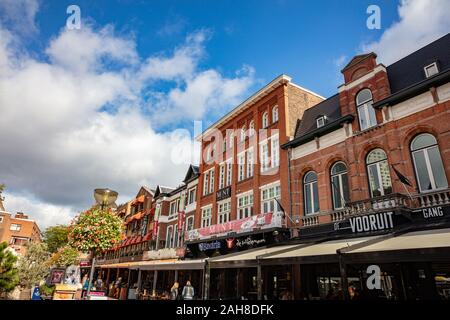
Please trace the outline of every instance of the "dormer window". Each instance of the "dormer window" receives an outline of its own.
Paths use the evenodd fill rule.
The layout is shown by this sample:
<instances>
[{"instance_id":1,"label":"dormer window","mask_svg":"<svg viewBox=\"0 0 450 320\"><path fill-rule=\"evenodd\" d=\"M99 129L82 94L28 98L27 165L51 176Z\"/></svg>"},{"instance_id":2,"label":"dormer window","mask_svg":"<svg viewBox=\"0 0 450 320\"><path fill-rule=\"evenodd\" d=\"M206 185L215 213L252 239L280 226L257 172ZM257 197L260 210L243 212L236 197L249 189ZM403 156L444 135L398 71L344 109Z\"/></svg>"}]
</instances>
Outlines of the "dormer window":
<instances>
[{"instance_id":1,"label":"dormer window","mask_svg":"<svg viewBox=\"0 0 450 320\"><path fill-rule=\"evenodd\" d=\"M427 78L428 78L438 73L439 73L438 67L436 62L433 63L425 67L424 68L425 74Z\"/></svg>"},{"instance_id":2,"label":"dormer window","mask_svg":"<svg viewBox=\"0 0 450 320\"><path fill-rule=\"evenodd\" d=\"M326 117L325 116L321 116L317 118L316 121L317 128L319 128L325 125L326 121Z\"/></svg>"}]
</instances>

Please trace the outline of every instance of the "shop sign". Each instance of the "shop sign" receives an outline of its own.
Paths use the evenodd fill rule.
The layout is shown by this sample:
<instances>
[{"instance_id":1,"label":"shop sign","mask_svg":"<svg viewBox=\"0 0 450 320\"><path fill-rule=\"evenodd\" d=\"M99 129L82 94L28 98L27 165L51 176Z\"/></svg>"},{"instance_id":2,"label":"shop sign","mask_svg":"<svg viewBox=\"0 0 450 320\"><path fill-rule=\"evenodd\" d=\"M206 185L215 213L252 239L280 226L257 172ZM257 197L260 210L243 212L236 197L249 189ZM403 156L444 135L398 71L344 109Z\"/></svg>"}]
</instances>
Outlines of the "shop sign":
<instances>
[{"instance_id":1,"label":"shop sign","mask_svg":"<svg viewBox=\"0 0 450 320\"><path fill-rule=\"evenodd\" d=\"M220 201L224 199L229 198L231 195L231 186L227 186L229 187L226 187L217 191L216 194L216 201Z\"/></svg>"},{"instance_id":2,"label":"shop sign","mask_svg":"<svg viewBox=\"0 0 450 320\"><path fill-rule=\"evenodd\" d=\"M353 233L381 231L394 228L393 213L391 210L390 212L386 212L373 214L362 216L358 216L349 218L350 227Z\"/></svg>"},{"instance_id":3,"label":"shop sign","mask_svg":"<svg viewBox=\"0 0 450 320\"><path fill-rule=\"evenodd\" d=\"M282 221L281 214L264 213L256 215L242 219L230 221L222 224L217 224L207 227L188 231L185 235L185 241L191 241L201 239L206 239L212 236L228 236L235 235L246 232L251 232L258 228L260 229L277 228L282 227Z\"/></svg>"},{"instance_id":4,"label":"shop sign","mask_svg":"<svg viewBox=\"0 0 450 320\"><path fill-rule=\"evenodd\" d=\"M154 260L167 259L171 259L178 258L177 251L175 248L166 248L162 249L149 251L145 251L143 254L143 260Z\"/></svg>"},{"instance_id":5,"label":"shop sign","mask_svg":"<svg viewBox=\"0 0 450 320\"><path fill-rule=\"evenodd\" d=\"M236 245L237 247L248 246L253 246L263 244L267 241L263 238L264 239L254 239L250 236L242 240L237 239L239 240L236 241Z\"/></svg>"},{"instance_id":6,"label":"shop sign","mask_svg":"<svg viewBox=\"0 0 450 320\"><path fill-rule=\"evenodd\" d=\"M209 250L220 249L221 247L221 243L218 241L213 241L215 242L205 243L200 243L198 244L199 250L204 251Z\"/></svg>"},{"instance_id":7,"label":"shop sign","mask_svg":"<svg viewBox=\"0 0 450 320\"><path fill-rule=\"evenodd\" d=\"M80 267L89 267L90 265L90 261L80 261Z\"/></svg>"},{"instance_id":8,"label":"shop sign","mask_svg":"<svg viewBox=\"0 0 450 320\"><path fill-rule=\"evenodd\" d=\"M235 244L234 245L235 238L227 238L226 241L227 247L228 249L232 249L233 248Z\"/></svg>"},{"instance_id":9,"label":"shop sign","mask_svg":"<svg viewBox=\"0 0 450 320\"><path fill-rule=\"evenodd\" d=\"M445 217L450 216L450 206L435 206L433 207L428 207L413 211L414 213L419 214L420 214L422 219L428 220L436 218L441 218Z\"/></svg>"}]
</instances>

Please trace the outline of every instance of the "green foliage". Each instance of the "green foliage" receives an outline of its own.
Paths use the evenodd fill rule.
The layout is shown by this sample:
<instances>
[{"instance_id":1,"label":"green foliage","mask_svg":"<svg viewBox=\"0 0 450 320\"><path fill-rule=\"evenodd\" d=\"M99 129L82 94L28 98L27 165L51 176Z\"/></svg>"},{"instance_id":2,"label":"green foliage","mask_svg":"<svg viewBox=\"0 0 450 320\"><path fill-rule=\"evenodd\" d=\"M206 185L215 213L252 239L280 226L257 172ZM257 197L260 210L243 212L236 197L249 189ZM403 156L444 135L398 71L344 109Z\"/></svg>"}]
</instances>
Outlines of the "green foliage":
<instances>
[{"instance_id":1,"label":"green foliage","mask_svg":"<svg viewBox=\"0 0 450 320\"><path fill-rule=\"evenodd\" d=\"M41 297L42 295L47 296L52 296L55 289L55 287L54 285L50 286L48 286L44 284L45 285L40 286Z\"/></svg>"},{"instance_id":2,"label":"green foliage","mask_svg":"<svg viewBox=\"0 0 450 320\"><path fill-rule=\"evenodd\" d=\"M48 263L50 256L46 243L40 243L32 242L26 244L26 249L27 251L25 256L19 259L18 268L19 269L20 283L23 287L30 288L39 283L47 277L49 273L49 267Z\"/></svg>"},{"instance_id":3,"label":"green foliage","mask_svg":"<svg viewBox=\"0 0 450 320\"><path fill-rule=\"evenodd\" d=\"M4 294L4 293L12 291L16 287L19 282L18 272L15 266L16 260L17 262L17 257L10 251L6 250L8 246L6 242L2 242L0 245L0 294Z\"/></svg>"},{"instance_id":4,"label":"green foliage","mask_svg":"<svg viewBox=\"0 0 450 320\"><path fill-rule=\"evenodd\" d=\"M122 220L110 210L102 210L98 207L94 207L89 210L80 214L73 222L70 227L69 236L69 245L83 252L99 252L107 250L111 248L121 240L123 225Z\"/></svg>"},{"instance_id":5,"label":"green foliage","mask_svg":"<svg viewBox=\"0 0 450 320\"><path fill-rule=\"evenodd\" d=\"M57 252L53 253L49 261L49 265L52 267L63 267L65 268L76 263L78 259L79 254L78 250L74 248L69 246L64 246L66 247L59 248Z\"/></svg>"},{"instance_id":6,"label":"green foliage","mask_svg":"<svg viewBox=\"0 0 450 320\"><path fill-rule=\"evenodd\" d=\"M54 253L58 251L58 249L62 248L68 244L68 241L69 227L64 225L58 225L56 226L49 227L45 230L44 235L44 240L47 244L49 252Z\"/></svg>"}]
</instances>

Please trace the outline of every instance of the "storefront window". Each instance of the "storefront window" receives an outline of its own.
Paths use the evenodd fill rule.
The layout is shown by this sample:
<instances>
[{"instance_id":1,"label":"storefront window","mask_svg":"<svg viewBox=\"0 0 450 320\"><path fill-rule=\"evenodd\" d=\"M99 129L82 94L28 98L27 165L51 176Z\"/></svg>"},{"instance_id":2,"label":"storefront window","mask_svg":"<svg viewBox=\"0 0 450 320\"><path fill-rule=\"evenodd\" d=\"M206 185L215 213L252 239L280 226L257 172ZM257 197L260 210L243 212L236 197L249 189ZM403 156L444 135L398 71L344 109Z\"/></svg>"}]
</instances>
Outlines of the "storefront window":
<instances>
[{"instance_id":1,"label":"storefront window","mask_svg":"<svg viewBox=\"0 0 450 320\"><path fill-rule=\"evenodd\" d=\"M411 149L414 165L419 187L421 192L424 192L447 188L448 186L444 168L436 139L432 134L420 134L414 138L411 144Z\"/></svg>"},{"instance_id":2,"label":"storefront window","mask_svg":"<svg viewBox=\"0 0 450 320\"><path fill-rule=\"evenodd\" d=\"M318 188L317 181L317 175L314 171L309 171L304 178L304 200L305 214L311 214L319 212Z\"/></svg>"},{"instance_id":3,"label":"storefront window","mask_svg":"<svg viewBox=\"0 0 450 320\"><path fill-rule=\"evenodd\" d=\"M392 187L389 169L386 153L381 149L378 148L373 150L368 154L366 162L367 163L367 167L371 197L375 197L382 196L392 193Z\"/></svg>"},{"instance_id":4,"label":"storefront window","mask_svg":"<svg viewBox=\"0 0 450 320\"><path fill-rule=\"evenodd\" d=\"M331 171L331 185L333 197L333 207L335 210L344 208L345 204L349 201L349 196L348 179L347 168L343 162L337 162L332 166Z\"/></svg>"}]
</instances>

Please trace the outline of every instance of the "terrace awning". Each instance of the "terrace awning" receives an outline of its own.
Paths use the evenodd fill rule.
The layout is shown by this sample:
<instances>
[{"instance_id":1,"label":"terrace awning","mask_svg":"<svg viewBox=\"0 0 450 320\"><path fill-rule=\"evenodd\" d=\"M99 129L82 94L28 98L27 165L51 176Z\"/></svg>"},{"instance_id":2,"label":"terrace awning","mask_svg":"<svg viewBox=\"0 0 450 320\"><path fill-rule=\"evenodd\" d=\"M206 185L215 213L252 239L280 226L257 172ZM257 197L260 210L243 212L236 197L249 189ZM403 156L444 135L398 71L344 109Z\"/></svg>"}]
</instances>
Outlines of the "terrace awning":
<instances>
[{"instance_id":1,"label":"terrace awning","mask_svg":"<svg viewBox=\"0 0 450 320\"><path fill-rule=\"evenodd\" d=\"M167 260L156 260L144 261L128 262L108 264L101 265L98 267L105 268L127 268L135 270L137 269L144 270L203 270L205 263L205 259L189 260L165 259Z\"/></svg>"}]
</instances>

